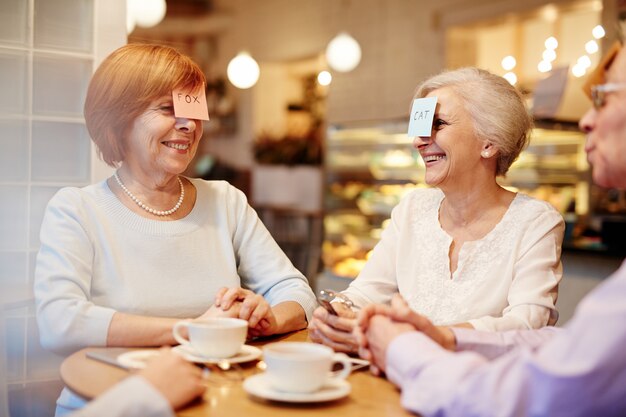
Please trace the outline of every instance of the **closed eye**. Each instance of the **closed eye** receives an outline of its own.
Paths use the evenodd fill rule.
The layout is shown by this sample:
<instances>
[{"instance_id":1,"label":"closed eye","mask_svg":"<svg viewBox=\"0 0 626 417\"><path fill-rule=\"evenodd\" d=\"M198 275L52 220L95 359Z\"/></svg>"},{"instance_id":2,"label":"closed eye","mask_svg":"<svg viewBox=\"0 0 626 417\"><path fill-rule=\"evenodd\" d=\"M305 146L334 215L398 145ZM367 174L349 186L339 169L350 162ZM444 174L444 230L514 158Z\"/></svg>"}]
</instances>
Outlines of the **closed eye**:
<instances>
[{"instance_id":1,"label":"closed eye","mask_svg":"<svg viewBox=\"0 0 626 417\"><path fill-rule=\"evenodd\" d=\"M445 121L439 118L436 118L433 123L433 127L435 130L439 130L444 126L449 124Z\"/></svg>"}]
</instances>

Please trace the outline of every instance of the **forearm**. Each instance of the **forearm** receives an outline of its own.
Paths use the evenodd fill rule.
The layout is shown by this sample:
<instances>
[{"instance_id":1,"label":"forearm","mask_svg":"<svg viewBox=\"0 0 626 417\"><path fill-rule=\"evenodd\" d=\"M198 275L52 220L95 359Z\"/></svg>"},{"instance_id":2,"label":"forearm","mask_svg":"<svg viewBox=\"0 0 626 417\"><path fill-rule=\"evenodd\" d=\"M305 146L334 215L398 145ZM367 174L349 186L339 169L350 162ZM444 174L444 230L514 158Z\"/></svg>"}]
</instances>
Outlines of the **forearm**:
<instances>
[{"instance_id":1,"label":"forearm","mask_svg":"<svg viewBox=\"0 0 626 417\"><path fill-rule=\"evenodd\" d=\"M138 376L131 376L116 385L97 398L92 401L85 407L80 410L73 413L70 417L92 417L106 415L110 417L156 416L166 417L175 416L170 405L163 396L148 383L145 379Z\"/></svg>"},{"instance_id":2,"label":"forearm","mask_svg":"<svg viewBox=\"0 0 626 417\"><path fill-rule=\"evenodd\" d=\"M277 322L277 329L276 333L281 334L306 328L307 322L305 311L299 303L292 301L286 301L271 307Z\"/></svg>"},{"instance_id":3,"label":"forearm","mask_svg":"<svg viewBox=\"0 0 626 417\"><path fill-rule=\"evenodd\" d=\"M116 312L113 316L108 330L107 339L107 346L131 347L144 346L152 346L173 345L178 344L173 337L172 328L179 319L154 317L133 315L124 313Z\"/></svg>"}]
</instances>

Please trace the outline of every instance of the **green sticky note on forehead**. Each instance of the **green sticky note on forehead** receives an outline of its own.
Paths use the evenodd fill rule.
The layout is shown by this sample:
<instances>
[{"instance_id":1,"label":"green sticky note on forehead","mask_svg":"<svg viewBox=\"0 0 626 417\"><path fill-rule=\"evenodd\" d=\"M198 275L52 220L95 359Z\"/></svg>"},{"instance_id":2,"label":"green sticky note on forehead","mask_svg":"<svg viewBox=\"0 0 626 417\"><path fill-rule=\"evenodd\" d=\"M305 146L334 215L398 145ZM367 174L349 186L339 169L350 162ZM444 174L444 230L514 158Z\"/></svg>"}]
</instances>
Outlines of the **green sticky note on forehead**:
<instances>
[{"instance_id":1,"label":"green sticky note on forehead","mask_svg":"<svg viewBox=\"0 0 626 417\"><path fill-rule=\"evenodd\" d=\"M428 97L424 98L414 99L410 115L408 134L409 137L417 137L415 136L427 137L431 137L432 125L437 102L437 97Z\"/></svg>"}]
</instances>

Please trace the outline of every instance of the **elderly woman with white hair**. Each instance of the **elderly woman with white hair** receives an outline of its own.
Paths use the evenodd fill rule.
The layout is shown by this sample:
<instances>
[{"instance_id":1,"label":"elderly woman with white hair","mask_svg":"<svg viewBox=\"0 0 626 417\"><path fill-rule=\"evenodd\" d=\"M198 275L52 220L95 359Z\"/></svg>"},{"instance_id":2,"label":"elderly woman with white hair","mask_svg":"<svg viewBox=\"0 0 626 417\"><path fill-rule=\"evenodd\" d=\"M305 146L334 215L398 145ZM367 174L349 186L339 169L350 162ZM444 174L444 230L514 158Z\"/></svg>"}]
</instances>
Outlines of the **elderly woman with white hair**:
<instances>
[{"instance_id":1,"label":"elderly woman with white hair","mask_svg":"<svg viewBox=\"0 0 626 417\"><path fill-rule=\"evenodd\" d=\"M341 351L356 352L354 333L355 313L353 309L373 303L389 303L393 294L400 293L412 309L427 317L436 325L467 327L490 331L537 328L555 323L558 317L555 307L558 285L562 275L560 258L564 223L559 213L547 203L503 188L495 178L503 176L528 143L532 122L519 93L503 78L477 68L465 68L441 73L423 82L416 91L415 98L438 97L430 137L414 137L413 145L425 162L425 182L432 188L415 190L404 198L392 212L391 220L361 273L343 293L354 307L338 302L333 303L337 316L318 307L310 324L310 338Z\"/></svg>"}]
</instances>

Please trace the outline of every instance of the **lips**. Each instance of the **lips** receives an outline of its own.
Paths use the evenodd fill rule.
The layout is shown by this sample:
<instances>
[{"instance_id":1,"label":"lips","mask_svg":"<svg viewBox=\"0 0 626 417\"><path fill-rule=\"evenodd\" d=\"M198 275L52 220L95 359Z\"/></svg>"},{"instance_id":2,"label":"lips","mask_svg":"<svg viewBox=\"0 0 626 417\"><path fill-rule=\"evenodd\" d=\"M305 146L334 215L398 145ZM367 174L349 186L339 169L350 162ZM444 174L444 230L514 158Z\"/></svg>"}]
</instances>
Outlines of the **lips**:
<instances>
[{"instance_id":1,"label":"lips","mask_svg":"<svg viewBox=\"0 0 626 417\"><path fill-rule=\"evenodd\" d=\"M431 155L423 155L422 157L425 163L434 162L446 158L445 154L433 154Z\"/></svg>"},{"instance_id":2,"label":"lips","mask_svg":"<svg viewBox=\"0 0 626 417\"><path fill-rule=\"evenodd\" d=\"M178 142L174 142L166 141L161 143L168 147L173 149L185 151L186 150L190 147L190 143L188 142L182 143Z\"/></svg>"}]
</instances>

